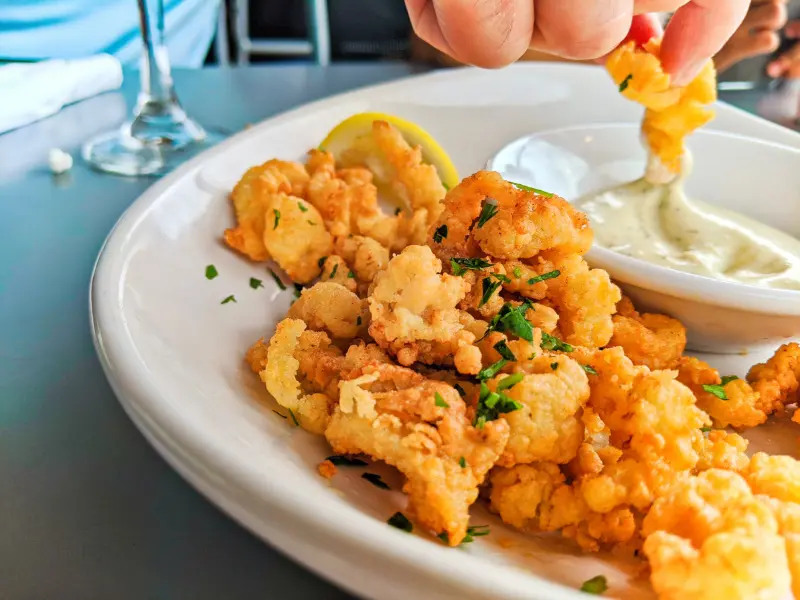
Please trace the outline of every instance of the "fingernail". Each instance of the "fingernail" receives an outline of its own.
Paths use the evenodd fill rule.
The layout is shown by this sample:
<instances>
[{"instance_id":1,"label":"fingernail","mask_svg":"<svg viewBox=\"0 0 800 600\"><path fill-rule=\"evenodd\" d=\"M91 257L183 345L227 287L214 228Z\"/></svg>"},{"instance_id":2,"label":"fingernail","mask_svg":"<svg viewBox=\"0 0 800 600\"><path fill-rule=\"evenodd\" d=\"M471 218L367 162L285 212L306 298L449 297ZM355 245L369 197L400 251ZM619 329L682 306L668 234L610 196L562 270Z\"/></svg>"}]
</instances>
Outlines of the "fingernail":
<instances>
[{"instance_id":1,"label":"fingernail","mask_svg":"<svg viewBox=\"0 0 800 600\"><path fill-rule=\"evenodd\" d=\"M690 83L699 73L707 61L698 61L685 66L683 68L673 75L673 84L677 86L684 86Z\"/></svg>"}]
</instances>

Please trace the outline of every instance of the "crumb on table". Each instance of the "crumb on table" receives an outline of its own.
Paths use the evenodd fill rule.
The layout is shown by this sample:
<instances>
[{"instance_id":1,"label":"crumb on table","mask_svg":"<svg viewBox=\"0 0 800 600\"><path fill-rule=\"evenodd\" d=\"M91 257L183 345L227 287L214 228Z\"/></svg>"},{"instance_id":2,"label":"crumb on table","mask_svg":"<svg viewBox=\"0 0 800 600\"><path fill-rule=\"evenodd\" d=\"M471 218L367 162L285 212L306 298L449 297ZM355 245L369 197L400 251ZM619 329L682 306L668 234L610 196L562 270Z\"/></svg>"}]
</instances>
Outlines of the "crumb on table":
<instances>
[{"instance_id":1,"label":"crumb on table","mask_svg":"<svg viewBox=\"0 0 800 600\"><path fill-rule=\"evenodd\" d=\"M327 479L332 479L337 472L337 468L332 462L328 460L323 460L318 466L318 471L321 476Z\"/></svg>"}]
</instances>

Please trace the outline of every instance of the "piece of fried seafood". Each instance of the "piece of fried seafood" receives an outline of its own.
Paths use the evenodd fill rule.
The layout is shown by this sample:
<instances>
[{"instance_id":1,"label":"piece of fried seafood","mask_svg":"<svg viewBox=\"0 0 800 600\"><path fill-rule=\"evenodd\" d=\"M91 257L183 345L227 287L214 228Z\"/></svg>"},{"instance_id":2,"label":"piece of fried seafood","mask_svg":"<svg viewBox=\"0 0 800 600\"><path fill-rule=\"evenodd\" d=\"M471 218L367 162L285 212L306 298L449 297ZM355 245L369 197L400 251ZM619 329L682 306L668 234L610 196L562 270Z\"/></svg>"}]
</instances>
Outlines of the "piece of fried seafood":
<instances>
[{"instance_id":1,"label":"piece of fried seafood","mask_svg":"<svg viewBox=\"0 0 800 600\"><path fill-rule=\"evenodd\" d=\"M711 469L722 469L742 473L746 471L750 463L750 459L746 452L749 443L746 439L735 433L731 433L724 430L710 430L703 439L698 449L699 458L695 468L696 473Z\"/></svg>"},{"instance_id":2,"label":"piece of fried seafood","mask_svg":"<svg viewBox=\"0 0 800 600\"><path fill-rule=\"evenodd\" d=\"M617 303L616 314L612 317L613 327L613 334L607 345L623 347L626 355L636 364L644 365L654 370L676 368L686 347L686 330L680 322L666 315L646 313L641 314L636 311L630 299L624 297Z\"/></svg>"},{"instance_id":3,"label":"piece of fried seafood","mask_svg":"<svg viewBox=\"0 0 800 600\"><path fill-rule=\"evenodd\" d=\"M409 512L421 527L436 535L445 535L451 547L460 544L466 534L469 518L469 507L478 497L478 487L503 450L508 438L508 424L502 419L486 423L480 430L472 425L469 412L458 391L444 382L431 380L410 369L391 365L373 363L352 371L340 383L340 396L325 434L335 453L346 454L365 454L399 468L407 479L404 490L409 496Z\"/></svg>"},{"instance_id":4,"label":"piece of fried seafood","mask_svg":"<svg viewBox=\"0 0 800 600\"><path fill-rule=\"evenodd\" d=\"M309 180L309 176L301 163L272 159L261 165L250 168L236 184L230 195L236 218L237 226L224 231L224 241L228 246L255 261L265 261L270 257L263 238L266 225L269 218L270 196L279 193L300 197L304 195Z\"/></svg>"},{"instance_id":5,"label":"piece of fried seafood","mask_svg":"<svg viewBox=\"0 0 800 600\"><path fill-rule=\"evenodd\" d=\"M800 344L794 343L789 343L781 346L770 359L763 363L753 366L748 373L747 380L759 397L756 406L768 414L775 412L783 412L785 406L798 403L798 390L800 386Z\"/></svg>"},{"instance_id":6,"label":"piece of fried seafood","mask_svg":"<svg viewBox=\"0 0 800 600\"><path fill-rule=\"evenodd\" d=\"M768 415L760 408L759 395L747 382L734 377L721 378L718 372L702 360L693 357L683 356L678 362L678 380L691 389L696 397L698 406L712 417L715 425L720 428L731 426L739 429L754 427L765 422Z\"/></svg>"},{"instance_id":7,"label":"piece of fried seafood","mask_svg":"<svg viewBox=\"0 0 800 600\"><path fill-rule=\"evenodd\" d=\"M368 332L378 344L396 357L401 365L408 366L416 362L427 364L454 365L460 373L475 374L482 368L480 351L473 344L477 337L465 328L464 313L456 308L467 292L469 285L461 278L441 273L441 264L427 246L410 246L389 261L387 268L376 275L368 301L372 319Z\"/></svg>"},{"instance_id":8,"label":"piece of fried seafood","mask_svg":"<svg viewBox=\"0 0 800 600\"><path fill-rule=\"evenodd\" d=\"M769 507L755 497L743 477L730 471L712 469L696 475L677 480L667 493L654 503L643 523L643 533L646 537L643 548L651 566L651 583L661 600L710 600L720 598L746 600L757 598L767 600L784 600L789 589L790 575L784 540L779 533L778 524Z\"/></svg>"},{"instance_id":9,"label":"piece of fried seafood","mask_svg":"<svg viewBox=\"0 0 800 600\"><path fill-rule=\"evenodd\" d=\"M800 598L800 504L778 500L769 496L757 495L758 499L771 510L777 521L779 533L784 539L792 583L792 593L795 598Z\"/></svg>"},{"instance_id":10,"label":"piece of fried seafood","mask_svg":"<svg viewBox=\"0 0 800 600\"><path fill-rule=\"evenodd\" d=\"M322 266L322 270L318 281L338 284L353 293L358 294L359 290L359 284L345 259L340 256L334 254L320 259Z\"/></svg>"},{"instance_id":11,"label":"piece of fried seafood","mask_svg":"<svg viewBox=\"0 0 800 600\"><path fill-rule=\"evenodd\" d=\"M303 290L300 296L289 309L287 317L303 320L309 329L328 332L333 338L347 340L366 334L369 323L369 311L364 300L338 283L330 281L321 281L310 287Z\"/></svg>"},{"instance_id":12,"label":"piece of fried seafood","mask_svg":"<svg viewBox=\"0 0 800 600\"><path fill-rule=\"evenodd\" d=\"M371 283L377 274L388 266L390 257L388 248L383 246L376 240L363 236L337 237L334 246L337 254L344 258L350 266L355 277L361 283Z\"/></svg>"},{"instance_id":13,"label":"piece of fried seafood","mask_svg":"<svg viewBox=\"0 0 800 600\"><path fill-rule=\"evenodd\" d=\"M566 254L586 252L591 245L593 235L586 216L561 198L523 190L504 180L497 172L480 171L465 179L445 196L441 215L430 228L428 244L442 261L448 261L452 258L471 258L483 253L501 260L530 258L545 250Z\"/></svg>"},{"instance_id":14,"label":"piece of fried seafood","mask_svg":"<svg viewBox=\"0 0 800 600\"><path fill-rule=\"evenodd\" d=\"M566 463L574 458L584 438L584 429L580 414L590 392L586 374L578 363L565 355L542 356L516 363L512 375L495 377L487 383L490 391L504 390L507 397L519 403L520 408L503 415L510 426L509 441L497 464L504 467L541 461ZM507 382L519 379L506 389Z\"/></svg>"}]
</instances>

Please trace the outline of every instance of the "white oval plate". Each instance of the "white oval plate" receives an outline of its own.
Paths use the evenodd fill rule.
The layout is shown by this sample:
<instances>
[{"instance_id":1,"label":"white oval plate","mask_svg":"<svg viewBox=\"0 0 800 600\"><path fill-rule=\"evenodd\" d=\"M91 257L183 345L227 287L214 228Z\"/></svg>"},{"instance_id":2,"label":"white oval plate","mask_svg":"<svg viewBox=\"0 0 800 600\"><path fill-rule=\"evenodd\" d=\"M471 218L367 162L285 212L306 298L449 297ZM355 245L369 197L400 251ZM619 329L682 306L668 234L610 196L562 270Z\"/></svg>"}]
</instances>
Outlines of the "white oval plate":
<instances>
[{"instance_id":1,"label":"white oval plate","mask_svg":"<svg viewBox=\"0 0 800 600\"><path fill-rule=\"evenodd\" d=\"M472 523L490 523L493 534L455 551L430 538L403 533L384 524L387 518L405 505L401 493L381 491L360 478L363 469L342 469L331 483L317 475L316 465L329 453L323 441L295 428L271 411L275 406L241 360L247 347L260 336L268 337L290 304L292 291L280 292L262 266L249 263L222 247L219 234L233 222L225 192L249 166L273 157L299 159L345 116L367 110L389 111L422 124L451 151L462 175L480 169L496 150L524 133L577 123L637 121L640 113L633 105L619 98L601 70L585 66L519 65L503 71L455 70L412 78L327 99L265 121L201 155L154 185L125 212L103 247L93 276L90 301L96 348L111 384L127 413L164 458L193 485L236 520L295 559L354 593L371 598L526 598L561 600L583 597L575 591L585 579L600 573L608 576L613 597L648 597L647 586L634 580L635 569L602 556L580 556L570 544L556 536L528 537L516 534L477 506ZM795 134L721 105L716 126L800 147ZM720 368L739 373L757 357L727 357ZM370 466L397 490L401 478L389 469ZM215 264L220 275L210 282L203 274L207 264ZM265 287L254 291L249 286L249 277L263 279ZM221 305L221 300L233 293L238 302Z\"/></svg>"}]
</instances>

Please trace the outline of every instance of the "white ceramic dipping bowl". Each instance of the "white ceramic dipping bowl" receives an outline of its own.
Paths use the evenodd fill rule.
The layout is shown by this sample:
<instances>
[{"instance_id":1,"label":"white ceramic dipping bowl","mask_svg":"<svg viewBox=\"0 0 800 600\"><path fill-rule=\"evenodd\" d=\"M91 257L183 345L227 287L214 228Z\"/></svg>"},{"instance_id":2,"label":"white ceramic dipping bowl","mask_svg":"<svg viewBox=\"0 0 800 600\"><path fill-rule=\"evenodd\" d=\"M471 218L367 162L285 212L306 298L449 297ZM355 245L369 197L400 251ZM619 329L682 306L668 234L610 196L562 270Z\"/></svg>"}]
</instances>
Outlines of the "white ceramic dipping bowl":
<instances>
[{"instance_id":1,"label":"white ceramic dipping bowl","mask_svg":"<svg viewBox=\"0 0 800 600\"><path fill-rule=\"evenodd\" d=\"M743 353L765 346L774 346L800 336L800 291L766 289L682 272L623 255L594 245L586 257L593 266L605 269L641 310L668 314L680 320L688 329L688 348L693 351L723 353ZM688 144L694 158L694 169L685 186L690 197L739 212L800 238L800 149L727 133L704 130L691 135ZM641 177L644 172L646 157L640 142L638 123L581 126L548 131L521 138L509 144L488 161L487 168L500 172L506 179L553 192L569 200Z\"/></svg>"}]
</instances>

